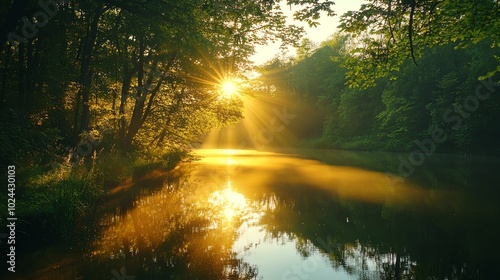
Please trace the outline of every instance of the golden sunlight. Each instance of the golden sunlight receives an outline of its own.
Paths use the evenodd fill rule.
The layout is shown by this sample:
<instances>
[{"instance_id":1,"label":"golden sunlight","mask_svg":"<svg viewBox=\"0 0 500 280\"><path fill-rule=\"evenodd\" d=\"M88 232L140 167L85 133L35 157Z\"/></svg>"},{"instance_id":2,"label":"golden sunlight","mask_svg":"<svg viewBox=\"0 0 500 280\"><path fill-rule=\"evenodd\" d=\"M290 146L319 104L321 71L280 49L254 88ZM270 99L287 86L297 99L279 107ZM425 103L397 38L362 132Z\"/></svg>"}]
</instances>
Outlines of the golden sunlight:
<instances>
[{"instance_id":1,"label":"golden sunlight","mask_svg":"<svg viewBox=\"0 0 500 280\"><path fill-rule=\"evenodd\" d=\"M231 183L232 182L228 181L227 188L221 191L217 191L213 193L209 199L209 202L216 207L220 207L222 212L228 221L230 221L237 215L242 213L246 207L247 203L245 197L240 193L236 192L231 189Z\"/></svg>"},{"instance_id":2,"label":"golden sunlight","mask_svg":"<svg viewBox=\"0 0 500 280\"><path fill-rule=\"evenodd\" d=\"M235 82L234 82L230 80L224 80L226 81L222 82L221 87L222 93L224 96L229 98L238 93L238 87Z\"/></svg>"}]
</instances>

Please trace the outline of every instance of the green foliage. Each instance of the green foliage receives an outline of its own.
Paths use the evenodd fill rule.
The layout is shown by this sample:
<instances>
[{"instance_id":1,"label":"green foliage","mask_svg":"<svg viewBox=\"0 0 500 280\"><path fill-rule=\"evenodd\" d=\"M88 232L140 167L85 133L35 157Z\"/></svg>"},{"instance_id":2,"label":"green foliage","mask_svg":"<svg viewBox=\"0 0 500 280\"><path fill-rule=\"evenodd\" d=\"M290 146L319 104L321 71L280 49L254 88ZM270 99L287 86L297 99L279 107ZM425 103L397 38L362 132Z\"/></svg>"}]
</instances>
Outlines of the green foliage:
<instances>
[{"instance_id":1,"label":"green foliage","mask_svg":"<svg viewBox=\"0 0 500 280\"><path fill-rule=\"evenodd\" d=\"M133 166L132 175L133 179L139 179L145 176L150 172L155 170L164 171L170 171L174 169L180 162L184 161L188 161L192 159L192 157L188 151L188 150L178 148L174 148L170 150L158 150L160 149L150 150L146 154L141 154Z\"/></svg>"},{"instance_id":2,"label":"green foliage","mask_svg":"<svg viewBox=\"0 0 500 280\"><path fill-rule=\"evenodd\" d=\"M36 124L43 120L38 120L36 116L23 116L12 110L6 112L2 112L0 116L0 165L14 164L20 166L35 165L39 164L41 165L46 164L52 160L56 155L59 145L60 138L58 129Z\"/></svg>"},{"instance_id":3,"label":"green foliage","mask_svg":"<svg viewBox=\"0 0 500 280\"><path fill-rule=\"evenodd\" d=\"M63 139L64 145L74 145L80 141L79 136L86 131L106 129L112 142L101 143L109 148L114 145L126 149L144 149L150 146L187 146L212 128L219 128L241 119L241 100L222 101L217 96L218 83L229 77L241 77L243 71L249 69L249 56L253 54L255 45L280 40L285 44L295 44L303 34L303 29L287 23L278 1L154 1L117 1L109 2L95 1L60 5L56 16L51 16L47 25L41 26L30 40L1 42L2 72L0 107L24 113L39 122L44 121L44 134L49 135L49 129L59 129L53 133ZM331 1L302 0L286 2L290 5L300 5L295 17L314 26L321 12L332 14ZM7 3L2 6L13 15L31 14L37 2L29 1L21 4ZM17 34L23 34L16 17L6 17L4 24ZM11 139L25 139L31 136L15 127L6 127L14 132ZM20 143L31 151L30 143ZM6 147L12 151L17 148L14 144ZM9 161L14 159L5 157Z\"/></svg>"},{"instance_id":4,"label":"green foliage","mask_svg":"<svg viewBox=\"0 0 500 280\"><path fill-rule=\"evenodd\" d=\"M385 150L388 144L375 135L367 135L365 136L357 136L352 138L348 141L342 142L338 144L335 148L343 149L348 150Z\"/></svg>"},{"instance_id":5,"label":"green foliage","mask_svg":"<svg viewBox=\"0 0 500 280\"><path fill-rule=\"evenodd\" d=\"M354 56L349 51L350 41L349 37L337 35L310 54L292 63L279 63L273 61L267 65L262 80L273 85L281 92L292 92L303 104L305 99L316 104L317 108L324 112L322 137L303 142L306 147L370 150L411 151L417 148L416 143L432 136L435 129L443 130L448 140L437 147L437 152L483 153L499 152L499 146L495 139L500 135L498 120L499 96L490 91L499 89L491 84L491 79L487 80L484 85L476 78L485 70L495 66L496 62L490 58L499 54L499 48L491 49L491 42L484 42L457 49L456 43L424 49L419 60L421 64L416 67L411 58L406 59L395 73L373 77L373 86L369 87L353 88L349 86L353 68L348 69L344 68ZM481 100L477 99L477 94L488 96ZM307 124L310 128L314 124Z\"/></svg>"},{"instance_id":6,"label":"green foliage","mask_svg":"<svg viewBox=\"0 0 500 280\"><path fill-rule=\"evenodd\" d=\"M133 153L129 153L114 149L110 151L105 150L98 154L97 158L94 162L94 167L93 171L96 175L96 179L102 189L106 190L117 185L126 179L130 177L132 173L133 167L132 163L136 162L136 158Z\"/></svg>"},{"instance_id":7,"label":"green foliage","mask_svg":"<svg viewBox=\"0 0 500 280\"><path fill-rule=\"evenodd\" d=\"M18 186L26 186L17 190L16 197L19 202L17 215L21 221L30 221L34 224L21 222L20 227L27 233L32 235L37 227L38 232L46 232L35 238L47 241L59 238L70 240L75 237L75 233L81 234L84 229L83 219L92 212L101 201L105 192L95 163L88 165L83 164L73 165L68 161L49 171L30 169L18 174L18 178L23 178Z\"/></svg>"},{"instance_id":8,"label":"green foliage","mask_svg":"<svg viewBox=\"0 0 500 280\"><path fill-rule=\"evenodd\" d=\"M43 232L30 241L39 244L61 239L70 242L76 237L80 238L87 230L87 221L92 218L98 207L105 201L108 190L117 186L128 178L139 179L154 170L172 170L180 161L189 159L189 154L183 150L175 150L159 155L155 158L148 157L143 154L127 153L117 150L96 152L90 160L75 162L71 156L65 158L53 163L50 169L36 165L32 167L23 168L17 175L19 188L16 188L17 216L20 221L19 229L27 234L32 235L36 232ZM0 218L5 219L4 213Z\"/></svg>"},{"instance_id":9,"label":"green foliage","mask_svg":"<svg viewBox=\"0 0 500 280\"><path fill-rule=\"evenodd\" d=\"M341 16L340 29L352 36L353 40L349 48L351 56L345 64L348 69L349 84L353 87L365 88L373 86L378 78L387 77L393 77L404 63L411 58L415 64L422 65L426 62L420 61L427 49L433 46L455 43L457 48L467 48L480 42L489 41L491 48L497 48L500 41L499 28L500 30L500 10L496 1L484 0L471 1L463 0L457 1L453 0L395 1L381 1L373 0L363 4L359 11L351 11ZM483 70L481 77L491 77L500 70L497 65Z\"/></svg>"}]
</instances>

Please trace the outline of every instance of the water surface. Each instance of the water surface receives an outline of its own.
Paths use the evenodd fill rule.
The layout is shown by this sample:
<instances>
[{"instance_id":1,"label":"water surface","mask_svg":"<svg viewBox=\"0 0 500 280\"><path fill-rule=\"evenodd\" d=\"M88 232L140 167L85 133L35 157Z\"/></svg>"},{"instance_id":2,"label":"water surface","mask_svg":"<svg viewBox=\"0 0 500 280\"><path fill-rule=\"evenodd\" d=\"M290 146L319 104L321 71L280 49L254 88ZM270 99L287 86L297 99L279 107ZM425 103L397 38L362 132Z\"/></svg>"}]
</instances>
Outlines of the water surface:
<instances>
[{"instance_id":1,"label":"water surface","mask_svg":"<svg viewBox=\"0 0 500 280\"><path fill-rule=\"evenodd\" d=\"M137 279L416 279L496 279L498 260L499 208L500 164L498 159L439 156L430 157L408 176L391 177L386 174L398 174L398 155L385 153L362 153L318 150L288 151L282 153L247 150L198 150L199 160L184 164L157 189L146 188L133 194L119 206L108 211L98 219L93 238L69 269L61 270L48 279L119 279L125 275L133 276ZM59 269L45 269L47 275Z\"/></svg>"}]
</instances>

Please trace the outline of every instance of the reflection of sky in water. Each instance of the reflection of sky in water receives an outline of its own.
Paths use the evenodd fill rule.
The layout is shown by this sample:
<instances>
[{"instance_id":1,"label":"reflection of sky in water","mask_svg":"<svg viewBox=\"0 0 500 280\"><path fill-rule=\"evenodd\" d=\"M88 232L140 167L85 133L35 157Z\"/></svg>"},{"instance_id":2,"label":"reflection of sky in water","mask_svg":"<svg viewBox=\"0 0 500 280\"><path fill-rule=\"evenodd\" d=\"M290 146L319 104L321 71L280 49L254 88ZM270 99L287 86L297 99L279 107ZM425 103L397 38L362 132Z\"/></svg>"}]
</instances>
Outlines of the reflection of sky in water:
<instances>
[{"instance_id":1,"label":"reflection of sky in water","mask_svg":"<svg viewBox=\"0 0 500 280\"><path fill-rule=\"evenodd\" d=\"M327 191L342 198L361 200L367 202L384 203L389 202L403 205L418 204L427 199L432 199L431 194L425 190L409 182L395 180L382 173L365 170L353 167L327 165L314 160L302 159L281 154L266 152L259 152L252 150L227 150L208 149L196 151L201 156L201 160L193 164L197 167L194 174L205 180L204 184L225 184L229 178L234 185L238 185L242 193L253 196L258 193L268 192L270 186L275 187L280 183L283 187L292 186L299 186Z\"/></svg>"},{"instance_id":2,"label":"reflection of sky in water","mask_svg":"<svg viewBox=\"0 0 500 280\"><path fill-rule=\"evenodd\" d=\"M190 175L189 179L168 186L155 193L131 198L129 207L106 216L101 222L104 230L94 244L90 257L99 262L111 259L128 260L127 270L147 269L151 275L180 275L194 279L226 279L231 271L242 275L250 271L252 266L258 268L258 276L266 280L283 279L385 279L385 275L393 275L395 269L410 277L418 264L405 250L411 238L405 228L392 228L382 222L406 220L406 212L422 209L439 213L457 209L463 202L454 191L424 189L410 182L398 182L392 185L383 174L352 167L330 166L313 160L297 158L279 154L239 150L199 150L200 160L183 166ZM322 246L318 238L328 240L333 232L333 244ZM432 227L427 228L424 224L420 229L435 234ZM427 220L418 218L420 225Z\"/></svg>"},{"instance_id":3,"label":"reflection of sky in water","mask_svg":"<svg viewBox=\"0 0 500 280\"><path fill-rule=\"evenodd\" d=\"M436 211L442 213L456 211L463 202L457 192L450 190L424 189L407 180L398 181L379 173L352 167L326 165L314 160L302 159L274 153L238 150L202 150L198 153L204 158L195 164L197 169L194 174L204 179L206 183L220 184L226 178L231 179L232 191L244 194L253 212L253 219L244 221L238 231L238 237L233 245L233 250L246 262L259 268L259 275L267 279L304 279L309 276L313 279L350 279L360 277L375 279L384 278L398 269L404 275L411 275L417 264L402 248L377 249L369 244L361 244L354 239L348 243L341 242L339 250L329 254L329 248L324 248L293 234L295 229L286 230L292 218L280 212L281 208L296 208L300 217L300 207L293 206L304 196L308 196L307 190L315 190L335 198L335 204L353 201L382 207L382 216L390 217L402 211ZM299 242L309 242L308 256L304 256L297 248ZM349 216L343 216L338 219L349 224ZM364 229L353 229L354 236ZM325 240L330 232L323 230ZM305 222L314 223L318 216L314 216L313 220ZM297 265L301 268L299 272L293 270ZM400 239L396 232L392 238ZM279 198L274 192L280 192ZM310 273L302 274L309 269ZM278 218L273 216L285 215ZM284 220L282 225L280 219Z\"/></svg>"},{"instance_id":4,"label":"reflection of sky in water","mask_svg":"<svg viewBox=\"0 0 500 280\"><path fill-rule=\"evenodd\" d=\"M268 195L264 204L255 201L249 204L246 199L238 190L255 199L262 193L270 192L265 186L275 183L276 175L286 182L297 184L304 180L313 187L329 190L346 197L380 202L387 199L411 201L421 199L420 190L412 186L401 184L397 186L389 186L382 174L354 168L327 166L314 161L288 157L277 154L240 150L202 150L197 152L203 157L200 162L196 163L197 169L195 173L202 178L212 180L206 183L220 183L224 178L228 178L227 186L224 190L214 192L210 198L210 202L218 206L224 206L222 210L230 221L236 213L247 215L238 229L238 237L231 248L247 263L258 267L259 276L268 279L353 279L357 278L341 267L334 268L327 252L328 248L324 248L321 252L310 243L307 257L297 251L297 237L285 233L278 237L274 237L262 226L261 216L274 212L276 199L272 193ZM352 268L363 264L366 268L365 274L376 271L377 267L375 261L369 258L358 258L361 253L356 246L350 249L352 257L347 259ZM364 264L356 263L358 259L364 259ZM279 174L280 170L286 173Z\"/></svg>"},{"instance_id":5,"label":"reflection of sky in water","mask_svg":"<svg viewBox=\"0 0 500 280\"><path fill-rule=\"evenodd\" d=\"M327 256L317 251L312 255L305 258L298 253L296 248L297 244L294 238L286 236L278 240L269 238L266 238L266 232L262 227L256 226L252 226L245 229L233 245L233 249L237 252L239 252L238 256L243 257L244 260L251 265L256 265L260 271L258 275L266 279L346 279L354 279L356 278L342 269L334 270Z\"/></svg>"}]
</instances>

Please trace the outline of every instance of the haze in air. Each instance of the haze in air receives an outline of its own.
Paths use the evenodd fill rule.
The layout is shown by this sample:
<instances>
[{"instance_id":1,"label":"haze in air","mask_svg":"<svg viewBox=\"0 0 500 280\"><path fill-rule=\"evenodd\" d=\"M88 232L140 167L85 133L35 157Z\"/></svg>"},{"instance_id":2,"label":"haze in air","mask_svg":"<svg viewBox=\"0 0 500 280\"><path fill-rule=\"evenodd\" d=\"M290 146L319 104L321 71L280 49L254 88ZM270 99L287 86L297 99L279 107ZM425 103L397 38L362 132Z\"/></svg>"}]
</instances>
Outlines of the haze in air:
<instances>
[{"instance_id":1,"label":"haze in air","mask_svg":"<svg viewBox=\"0 0 500 280\"><path fill-rule=\"evenodd\" d=\"M172 0L8 1L0 3L0 163L4 186L0 192L0 250L6 264L0 275L2 279L405 279L496 279L499 245L495 242L499 231L500 105L500 26L498 0L353 1L295 0L282 1Z\"/></svg>"}]
</instances>

